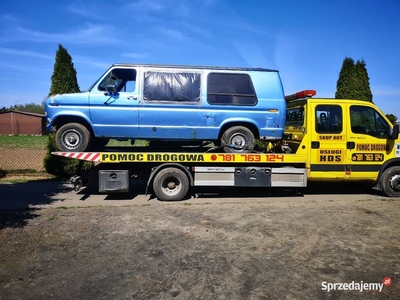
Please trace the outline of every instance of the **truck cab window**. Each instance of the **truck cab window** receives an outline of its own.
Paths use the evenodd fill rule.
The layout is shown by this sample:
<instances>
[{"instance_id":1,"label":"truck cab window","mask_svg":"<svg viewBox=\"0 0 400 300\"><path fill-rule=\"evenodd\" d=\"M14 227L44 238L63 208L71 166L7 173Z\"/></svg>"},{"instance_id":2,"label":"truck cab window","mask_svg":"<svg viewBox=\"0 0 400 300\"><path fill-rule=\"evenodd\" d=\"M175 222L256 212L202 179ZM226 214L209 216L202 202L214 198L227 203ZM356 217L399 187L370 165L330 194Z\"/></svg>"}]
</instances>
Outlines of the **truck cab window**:
<instances>
[{"instance_id":1,"label":"truck cab window","mask_svg":"<svg viewBox=\"0 0 400 300\"><path fill-rule=\"evenodd\" d=\"M338 105L318 105L316 108L316 121L315 128L317 133L324 133L337 134L342 132L342 126L343 122L342 117L342 108Z\"/></svg>"},{"instance_id":2,"label":"truck cab window","mask_svg":"<svg viewBox=\"0 0 400 300\"><path fill-rule=\"evenodd\" d=\"M389 130L390 126L380 114L374 109L369 107L359 106L351 106L350 109L351 129L353 133L370 135L379 138L388 138Z\"/></svg>"}]
</instances>

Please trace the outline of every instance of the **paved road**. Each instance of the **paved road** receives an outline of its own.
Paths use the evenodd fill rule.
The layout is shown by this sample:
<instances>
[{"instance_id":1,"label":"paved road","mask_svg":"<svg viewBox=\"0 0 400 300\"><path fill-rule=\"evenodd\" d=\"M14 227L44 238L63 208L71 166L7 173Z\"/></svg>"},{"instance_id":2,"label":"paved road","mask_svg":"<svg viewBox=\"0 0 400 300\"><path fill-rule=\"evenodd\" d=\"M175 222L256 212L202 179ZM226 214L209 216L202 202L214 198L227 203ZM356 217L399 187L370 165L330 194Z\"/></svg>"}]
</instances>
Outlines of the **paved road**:
<instances>
[{"instance_id":1,"label":"paved road","mask_svg":"<svg viewBox=\"0 0 400 300\"><path fill-rule=\"evenodd\" d=\"M0 209L18 209L48 207L115 206L143 205L150 204L165 205L165 202L158 201L153 195L145 195L145 184L142 182L132 186L130 193L108 195L104 194L100 194L94 189L84 188L78 192L73 191L72 184L60 181L52 181L40 180L23 183L14 183L0 184ZM242 189L229 188L199 189L195 190L192 197L188 198L184 202L196 203L207 202L223 202L242 201L243 199L273 201L282 201L296 197L300 199L333 200L342 199L345 197L351 200L374 199L381 199L386 198L372 189L352 184L334 184L328 183L315 185L301 190L290 190Z\"/></svg>"}]
</instances>

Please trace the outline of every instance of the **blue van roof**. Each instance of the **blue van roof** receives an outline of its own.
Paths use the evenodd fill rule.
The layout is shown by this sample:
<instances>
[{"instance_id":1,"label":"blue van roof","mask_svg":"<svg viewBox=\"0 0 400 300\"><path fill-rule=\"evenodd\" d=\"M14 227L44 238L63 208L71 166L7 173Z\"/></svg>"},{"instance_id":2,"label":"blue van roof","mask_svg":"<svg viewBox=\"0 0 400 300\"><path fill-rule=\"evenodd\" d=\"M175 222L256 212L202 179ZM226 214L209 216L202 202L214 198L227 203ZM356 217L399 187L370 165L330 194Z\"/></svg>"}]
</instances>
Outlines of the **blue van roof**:
<instances>
[{"instance_id":1,"label":"blue van roof","mask_svg":"<svg viewBox=\"0 0 400 300\"><path fill-rule=\"evenodd\" d=\"M226 70L247 71L252 71L273 72L278 72L278 70L262 68L254 68L234 67L212 66L204 66L182 65L177 65L155 64L145 64L123 63L114 63L116 64L112 64L110 68L113 67L145 67L166 68L188 69L197 69L218 70Z\"/></svg>"}]
</instances>

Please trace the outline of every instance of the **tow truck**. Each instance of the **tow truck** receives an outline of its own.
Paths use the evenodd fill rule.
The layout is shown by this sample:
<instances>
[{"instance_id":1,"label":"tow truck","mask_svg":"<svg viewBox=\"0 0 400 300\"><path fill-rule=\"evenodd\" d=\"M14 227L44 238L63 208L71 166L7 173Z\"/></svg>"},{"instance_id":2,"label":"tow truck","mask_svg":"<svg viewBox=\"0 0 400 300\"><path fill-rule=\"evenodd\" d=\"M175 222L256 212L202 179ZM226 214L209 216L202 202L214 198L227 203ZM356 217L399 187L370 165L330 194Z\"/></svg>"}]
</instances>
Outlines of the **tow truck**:
<instances>
[{"instance_id":1,"label":"tow truck","mask_svg":"<svg viewBox=\"0 0 400 300\"><path fill-rule=\"evenodd\" d=\"M400 153L399 126L392 124L374 103L358 100L315 98L316 90L305 90L300 92L286 96L287 106L284 136L281 141L269 144L263 151L236 153L226 153L216 148L195 149L183 148L172 151L168 149L154 151L150 148L137 149L133 147L122 149L107 148L100 152L53 152L54 155L95 162L98 173L98 185L100 193L129 192L131 178L141 178L147 180L146 195L150 187L160 201L179 201L188 195L190 187L261 187L267 189L277 187L297 188L306 187L309 181L324 181L328 182L341 181L359 181L375 183L375 188L390 197L400 197ZM78 175L70 178L77 190L82 186L82 176Z\"/></svg>"}]
</instances>

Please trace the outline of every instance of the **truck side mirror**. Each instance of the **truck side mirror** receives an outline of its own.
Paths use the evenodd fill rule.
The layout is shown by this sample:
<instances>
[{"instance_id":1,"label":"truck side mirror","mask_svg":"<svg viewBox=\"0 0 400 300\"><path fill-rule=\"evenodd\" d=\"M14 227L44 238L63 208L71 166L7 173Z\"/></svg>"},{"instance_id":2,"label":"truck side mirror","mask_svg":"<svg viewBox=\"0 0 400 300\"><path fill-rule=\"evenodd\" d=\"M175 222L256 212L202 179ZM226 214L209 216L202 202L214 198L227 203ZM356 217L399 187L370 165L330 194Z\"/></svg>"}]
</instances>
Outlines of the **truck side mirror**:
<instances>
[{"instance_id":1,"label":"truck side mirror","mask_svg":"<svg viewBox=\"0 0 400 300\"><path fill-rule=\"evenodd\" d=\"M399 124L395 124L393 128L392 133L389 137L389 139L394 140L398 139L399 135Z\"/></svg>"}]
</instances>

